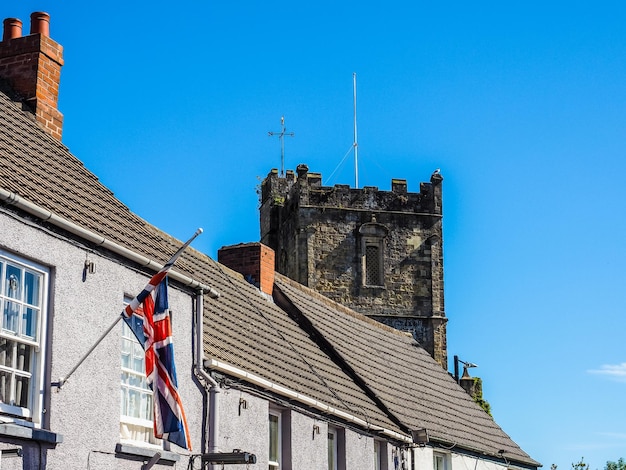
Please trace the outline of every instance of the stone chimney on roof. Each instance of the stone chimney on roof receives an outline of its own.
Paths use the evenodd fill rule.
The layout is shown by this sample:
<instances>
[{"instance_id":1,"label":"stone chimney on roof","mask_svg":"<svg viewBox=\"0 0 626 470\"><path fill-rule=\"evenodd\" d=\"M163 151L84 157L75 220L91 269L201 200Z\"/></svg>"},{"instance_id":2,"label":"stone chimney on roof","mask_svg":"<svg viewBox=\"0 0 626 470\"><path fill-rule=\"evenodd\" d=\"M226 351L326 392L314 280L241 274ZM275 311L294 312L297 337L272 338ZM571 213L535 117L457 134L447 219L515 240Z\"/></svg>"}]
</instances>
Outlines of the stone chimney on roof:
<instances>
[{"instance_id":1,"label":"stone chimney on roof","mask_svg":"<svg viewBox=\"0 0 626 470\"><path fill-rule=\"evenodd\" d=\"M63 116L58 110L58 98L60 79L60 71L63 64L63 48L49 37L50 16L43 12L33 12L31 16L31 23L30 34L22 37L22 22L16 18L8 18L4 20L4 29L2 39L0 43L0 79L4 79L8 84L24 101L37 120L49 134L61 141L62 132Z\"/></svg>"},{"instance_id":2,"label":"stone chimney on roof","mask_svg":"<svg viewBox=\"0 0 626 470\"><path fill-rule=\"evenodd\" d=\"M263 292L271 296L273 292L273 288L275 271L275 254L272 249L258 242L254 242L223 247L218 250L218 262L241 274L251 283L257 287Z\"/></svg>"}]
</instances>

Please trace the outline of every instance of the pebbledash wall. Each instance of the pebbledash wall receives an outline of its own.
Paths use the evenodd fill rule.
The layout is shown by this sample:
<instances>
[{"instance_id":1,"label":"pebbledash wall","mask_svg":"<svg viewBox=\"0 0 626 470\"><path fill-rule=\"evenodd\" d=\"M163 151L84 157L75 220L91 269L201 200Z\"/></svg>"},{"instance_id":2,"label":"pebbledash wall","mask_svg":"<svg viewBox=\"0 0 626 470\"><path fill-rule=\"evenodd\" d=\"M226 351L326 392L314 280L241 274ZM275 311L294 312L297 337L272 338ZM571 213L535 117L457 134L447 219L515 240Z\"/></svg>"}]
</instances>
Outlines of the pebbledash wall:
<instances>
[{"instance_id":1,"label":"pebbledash wall","mask_svg":"<svg viewBox=\"0 0 626 470\"><path fill-rule=\"evenodd\" d=\"M269 440L268 413L272 410L281 413L281 418L284 448L290 450L289 455L285 455L280 470L328 470L328 433L330 425L326 418L317 417L309 413L300 412L292 407L279 407L276 403L246 392L234 389L224 389L220 394L220 415L229 419L221 419L219 442L222 449L240 448L256 452L257 465L249 465L251 469L268 469L268 454L267 449ZM374 439L370 436L340 426L336 427L342 434L344 460L339 463L338 470L374 470ZM394 466L393 457L395 446L384 441L380 441L386 457L380 470L402 469ZM246 409L240 409L239 404L241 399L246 401Z\"/></svg>"},{"instance_id":2,"label":"pebbledash wall","mask_svg":"<svg viewBox=\"0 0 626 470\"><path fill-rule=\"evenodd\" d=\"M296 172L289 171L283 176L273 169L262 183L260 216L261 242L276 251L276 270L342 304L395 328L411 332L416 340L447 370L446 314L444 309L442 230L442 177L436 171L427 183L420 183L419 193L407 192L407 180L393 179L391 191L383 191L375 187L351 188L347 185L323 186L321 174L310 172L306 165L298 165Z\"/></svg>"},{"instance_id":3,"label":"pebbledash wall","mask_svg":"<svg viewBox=\"0 0 626 470\"><path fill-rule=\"evenodd\" d=\"M43 428L48 429L61 441L55 445L31 439L10 438L4 434L1 445L3 449L16 449L15 457L2 457L2 469L45 468L49 469L100 468L138 469L138 463L133 456L116 451L120 442L120 425L121 323L119 323L59 390L50 384L64 377L120 314L124 305L124 296L135 296L145 285L149 276L129 268L119 261L106 257L9 214L0 212L0 249L49 268L47 342L43 347L47 352L43 392ZM192 310L193 296L170 285L170 308L172 312L179 385L191 432L192 443L195 449L200 449L203 412L203 390L192 380ZM86 258L95 264L95 273L88 273L83 283L82 276Z\"/></svg>"}]
</instances>

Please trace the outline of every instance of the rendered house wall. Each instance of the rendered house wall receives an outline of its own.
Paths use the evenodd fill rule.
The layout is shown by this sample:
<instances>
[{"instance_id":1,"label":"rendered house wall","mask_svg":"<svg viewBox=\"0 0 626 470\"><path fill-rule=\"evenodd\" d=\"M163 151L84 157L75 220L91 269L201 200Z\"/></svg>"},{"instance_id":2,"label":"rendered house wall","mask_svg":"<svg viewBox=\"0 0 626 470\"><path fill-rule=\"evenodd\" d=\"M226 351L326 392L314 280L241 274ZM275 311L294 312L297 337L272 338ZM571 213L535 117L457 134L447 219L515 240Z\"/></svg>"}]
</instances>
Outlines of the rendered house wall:
<instances>
[{"instance_id":1,"label":"rendered house wall","mask_svg":"<svg viewBox=\"0 0 626 470\"><path fill-rule=\"evenodd\" d=\"M430 469L434 468L434 455L437 453L447 456L447 470L465 470L469 469L482 470L506 470L510 468L507 461L503 458L500 463L490 459L461 454L458 453L453 450L447 450L445 447L435 448L426 445L425 447L418 447L414 448L412 453L414 461L414 469Z\"/></svg>"},{"instance_id":2,"label":"rendered house wall","mask_svg":"<svg viewBox=\"0 0 626 470\"><path fill-rule=\"evenodd\" d=\"M89 462L90 469L138 469L138 462L115 456L116 445L120 442L119 433L120 413L121 323L117 325L79 368L60 391L48 385L67 374L122 311L125 294L135 296L145 285L150 276L128 268L117 261L105 258L18 219L0 212L0 248L50 267L49 338L48 360L50 373L48 377L46 416L50 431L63 435L63 442L54 447L43 445L41 450L37 442L27 441L2 442L6 445L19 445L23 450L23 456L2 459L2 468L39 468L40 458L44 469L56 469L83 468ZM192 380L192 296L170 286L170 301L179 385L190 428L192 443L195 449L200 449L202 410L202 392ZM82 271L86 256L96 265L96 272L82 280Z\"/></svg>"}]
</instances>

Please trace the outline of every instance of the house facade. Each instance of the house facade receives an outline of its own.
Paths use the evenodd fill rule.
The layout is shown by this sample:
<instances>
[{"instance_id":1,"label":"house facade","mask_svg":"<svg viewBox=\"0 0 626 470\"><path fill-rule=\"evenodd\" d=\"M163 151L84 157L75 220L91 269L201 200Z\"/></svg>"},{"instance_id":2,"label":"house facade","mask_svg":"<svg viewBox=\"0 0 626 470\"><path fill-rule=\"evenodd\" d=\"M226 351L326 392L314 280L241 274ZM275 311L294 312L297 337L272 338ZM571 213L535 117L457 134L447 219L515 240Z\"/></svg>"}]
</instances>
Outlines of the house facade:
<instances>
[{"instance_id":1,"label":"house facade","mask_svg":"<svg viewBox=\"0 0 626 470\"><path fill-rule=\"evenodd\" d=\"M511 468L534 470L539 466L484 413L414 338L356 312L274 271L274 251L257 242L220 249L221 264L190 246L169 273L169 313L173 329L178 385L189 426L191 450L155 438L152 429L152 394L145 381L143 350L119 316L124 307L183 243L133 214L62 143L62 115L56 105L64 49L49 37L49 15L33 13L29 35L17 18L6 19L0 49L0 469L60 469L239 468L289 470L431 470L507 470Z\"/></svg>"}]
</instances>

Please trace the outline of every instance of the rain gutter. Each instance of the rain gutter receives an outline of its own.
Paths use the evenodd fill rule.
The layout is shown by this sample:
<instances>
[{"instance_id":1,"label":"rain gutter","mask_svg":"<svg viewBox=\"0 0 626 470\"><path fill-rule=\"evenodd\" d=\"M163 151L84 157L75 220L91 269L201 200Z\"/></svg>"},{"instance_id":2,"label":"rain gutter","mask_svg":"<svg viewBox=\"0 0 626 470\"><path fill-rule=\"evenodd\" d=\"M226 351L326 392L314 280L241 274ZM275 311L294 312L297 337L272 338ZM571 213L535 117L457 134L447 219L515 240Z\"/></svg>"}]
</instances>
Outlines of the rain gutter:
<instances>
[{"instance_id":1,"label":"rain gutter","mask_svg":"<svg viewBox=\"0 0 626 470\"><path fill-rule=\"evenodd\" d=\"M164 266L158 262L139 254L120 245L104 237L82 227L62 217L27 200L15 193L0 188L0 201L16 207L44 221L48 222L98 246L102 247L138 264L142 267L158 271ZM214 291L211 287L178 272L172 270L168 274L169 278L178 282L187 287L198 289L209 292Z\"/></svg>"},{"instance_id":2,"label":"rain gutter","mask_svg":"<svg viewBox=\"0 0 626 470\"><path fill-rule=\"evenodd\" d=\"M205 360L204 364L206 368L214 369L244 380L259 387L313 408L355 424L363 428L380 433L396 440L408 443L413 443L412 437L378 426L373 426L365 420L315 399L307 395L297 392L252 373L243 370L239 368L218 360L211 358Z\"/></svg>"}]
</instances>

